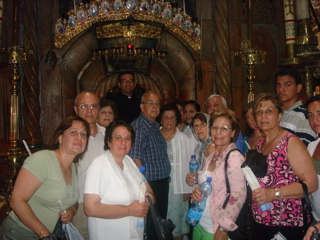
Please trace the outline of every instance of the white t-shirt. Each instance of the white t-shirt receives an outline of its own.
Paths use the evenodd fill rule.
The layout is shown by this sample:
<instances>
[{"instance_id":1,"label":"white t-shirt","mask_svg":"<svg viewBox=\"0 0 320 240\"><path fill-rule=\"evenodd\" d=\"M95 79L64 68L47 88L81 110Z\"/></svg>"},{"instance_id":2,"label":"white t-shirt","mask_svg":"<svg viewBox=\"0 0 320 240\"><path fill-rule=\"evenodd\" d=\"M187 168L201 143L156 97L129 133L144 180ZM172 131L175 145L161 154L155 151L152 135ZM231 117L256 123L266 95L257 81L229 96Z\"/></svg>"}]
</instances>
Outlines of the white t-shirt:
<instances>
[{"instance_id":1,"label":"white t-shirt","mask_svg":"<svg viewBox=\"0 0 320 240\"><path fill-rule=\"evenodd\" d=\"M137 179L132 178L132 171L136 176L140 176L140 183L142 180L142 175L130 157L126 156L123 162L124 166L124 170L122 171L119 166L115 164L113 159L110 151L106 151L103 155L98 156L90 165L87 171L84 194L95 194L99 195L101 199L101 203L113 205L123 205L127 206L131 204L134 199L138 200L140 184ZM126 217L114 219L107 219L103 218L89 217L88 220L89 238L96 240L130 240L130 223L133 217ZM141 236L132 239L137 240L143 238L142 234ZM130 188L131 196L127 189Z\"/></svg>"}]
</instances>

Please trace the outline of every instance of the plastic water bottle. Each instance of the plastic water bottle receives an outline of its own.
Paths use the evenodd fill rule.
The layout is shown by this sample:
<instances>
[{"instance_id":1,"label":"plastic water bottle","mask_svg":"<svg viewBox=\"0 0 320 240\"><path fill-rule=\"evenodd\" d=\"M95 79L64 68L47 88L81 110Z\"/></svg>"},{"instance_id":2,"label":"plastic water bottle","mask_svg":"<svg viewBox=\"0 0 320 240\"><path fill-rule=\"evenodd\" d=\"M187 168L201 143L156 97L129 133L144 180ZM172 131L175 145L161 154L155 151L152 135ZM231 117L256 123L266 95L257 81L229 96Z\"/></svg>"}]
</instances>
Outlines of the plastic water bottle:
<instances>
[{"instance_id":1,"label":"plastic water bottle","mask_svg":"<svg viewBox=\"0 0 320 240\"><path fill-rule=\"evenodd\" d=\"M211 184L212 178L208 177L206 181L200 184L200 185L199 189L202 194L202 199L200 202L194 201L191 205L190 209L187 216L187 224L194 226L198 224L200 220L204 210L206 206L206 202L209 195L211 194L212 190Z\"/></svg>"},{"instance_id":2,"label":"plastic water bottle","mask_svg":"<svg viewBox=\"0 0 320 240\"><path fill-rule=\"evenodd\" d=\"M146 180L144 176L143 177L143 178L140 184L139 197L139 203L141 203L145 202L146 186L145 181L146 183ZM142 228L143 230L144 226L144 219L143 217L139 217L138 219L137 217L137 228ZM139 169L142 174L144 173L146 169L145 166L141 166Z\"/></svg>"},{"instance_id":3,"label":"plastic water bottle","mask_svg":"<svg viewBox=\"0 0 320 240\"><path fill-rule=\"evenodd\" d=\"M192 154L191 159L189 163L189 172L194 175L194 178L196 182L197 185L198 181L198 162L195 155L193 155Z\"/></svg>"}]
</instances>

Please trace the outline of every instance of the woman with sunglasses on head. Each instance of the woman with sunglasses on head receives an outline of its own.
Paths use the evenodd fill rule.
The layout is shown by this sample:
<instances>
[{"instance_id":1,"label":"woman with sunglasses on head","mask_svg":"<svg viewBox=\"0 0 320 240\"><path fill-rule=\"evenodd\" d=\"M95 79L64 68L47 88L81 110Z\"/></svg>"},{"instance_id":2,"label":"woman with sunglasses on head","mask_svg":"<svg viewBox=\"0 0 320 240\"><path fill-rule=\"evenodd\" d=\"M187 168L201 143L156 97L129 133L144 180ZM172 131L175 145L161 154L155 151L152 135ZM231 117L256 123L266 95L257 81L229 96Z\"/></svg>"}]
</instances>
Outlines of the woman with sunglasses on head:
<instances>
[{"instance_id":1,"label":"woman with sunglasses on head","mask_svg":"<svg viewBox=\"0 0 320 240\"><path fill-rule=\"evenodd\" d=\"M213 190L207 199L206 206L202 216L198 225L196 225L193 231L193 239L202 240L208 239L221 240L228 240L228 231L233 231L237 229L236 221L246 197L246 185L244 176L241 168L244 158L239 151L232 151L237 148L234 142L237 138L240 129L239 122L234 112L228 109L220 109L212 113L209 126L211 134L211 140L215 145L215 149L207 158L204 166L198 177L200 183L205 181L208 177L212 177L211 185ZM202 196L197 186L193 192L191 200L201 202ZM230 194L229 199L227 199L227 188L225 174L227 174L230 185ZM227 161L227 171L225 171L225 161ZM226 158L229 152L231 152L227 160ZM224 206L226 199L228 203Z\"/></svg>"}]
</instances>

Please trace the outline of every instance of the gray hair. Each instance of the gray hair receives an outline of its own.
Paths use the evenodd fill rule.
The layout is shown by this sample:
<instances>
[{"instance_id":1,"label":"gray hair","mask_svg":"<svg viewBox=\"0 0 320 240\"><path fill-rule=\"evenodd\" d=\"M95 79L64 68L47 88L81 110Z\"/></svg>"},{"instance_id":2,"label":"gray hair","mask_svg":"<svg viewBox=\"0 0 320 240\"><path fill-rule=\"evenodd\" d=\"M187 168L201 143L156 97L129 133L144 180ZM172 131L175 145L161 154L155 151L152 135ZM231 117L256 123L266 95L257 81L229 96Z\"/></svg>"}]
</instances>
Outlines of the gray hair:
<instances>
[{"instance_id":1,"label":"gray hair","mask_svg":"<svg viewBox=\"0 0 320 240\"><path fill-rule=\"evenodd\" d=\"M141 98L141 103L144 103L145 99L145 96L148 94L154 94L158 96L159 98L159 95L154 91L149 91L145 93L144 93Z\"/></svg>"},{"instance_id":2,"label":"gray hair","mask_svg":"<svg viewBox=\"0 0 320 240\"><path fill-rule=\"evenodd\" d=\"M220 97L222 99L222 103L224 107L227 107L227 102L225 98L218 94L213 94L209 96L206 102L206 106L207 104L207 103L211 98L216 97Z\"/></svg>"}]
</instances>

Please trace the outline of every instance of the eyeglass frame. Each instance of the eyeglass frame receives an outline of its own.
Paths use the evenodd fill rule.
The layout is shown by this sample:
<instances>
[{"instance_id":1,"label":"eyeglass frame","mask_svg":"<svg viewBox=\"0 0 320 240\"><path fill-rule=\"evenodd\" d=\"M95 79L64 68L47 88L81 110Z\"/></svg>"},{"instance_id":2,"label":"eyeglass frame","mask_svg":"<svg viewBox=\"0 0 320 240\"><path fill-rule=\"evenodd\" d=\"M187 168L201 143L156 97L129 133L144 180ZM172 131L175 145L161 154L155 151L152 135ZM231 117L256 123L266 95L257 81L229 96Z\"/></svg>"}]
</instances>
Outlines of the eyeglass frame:
<instances>
[{"instance_id":1,"label":"eyeglass frame","mask_svg":"<svg viewBox=\"0 0 320 240\"><path fill-rule=\"evenodd\" d=\"M192 125L192 128L196 130L196 129L200 128L201 129L205 127L206 125L207 127L207 123L200 122L202 123L198 125Z\"/></svg>"},{"instance_id":2,"label":"eyeglass frame","mask_svg":"<svg viewBox=\"0 0 320 240\"><path fill-rule=\"evenodd\" d=\"M120 79L119 82L122 83L134 83L135 81L135 79Z\"/></svg>"},{"instance_id":3,"label":"eyeglass frame","mask_svg":"<svg viewBox=\"0 0 320 240\"><path fill-rule=\"evenodd\" d=\"M149 107L155 106L160 108L161 106L161 102L153 102L150 101L146 102L141 102L141 104L145 104Z\"/></svg>"},{"instance_id":4,"label":"eyeglass frame","mask_svg":"<svg viewBox=\"0 0 320 240\"><path fill-rule=\"evenodd\" d=\"M82 110L88 110L90 107L90 110L99 110L100 108L101 107L97 104L98 105L94 104L93 104L89 106L88 104L82 103L84 104L80 104L76 106L78 107Z\"/></svg>"},{"instance_id":5,"label":"eyeglass frame","mask_svg":"<svg viewBox=\"0 0 320 240\"><path fill-rule=\"evenodd\" d=\"M218 132L219 129L221 129L221 132L224 134L226 134L228 130L232 130L232 126L231 128L225 125L219 127L217 126L212 126L210 129L211 131Z\"/></svg>"}]
</instances>

